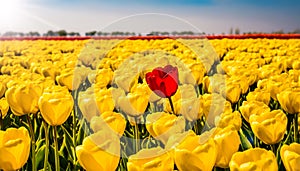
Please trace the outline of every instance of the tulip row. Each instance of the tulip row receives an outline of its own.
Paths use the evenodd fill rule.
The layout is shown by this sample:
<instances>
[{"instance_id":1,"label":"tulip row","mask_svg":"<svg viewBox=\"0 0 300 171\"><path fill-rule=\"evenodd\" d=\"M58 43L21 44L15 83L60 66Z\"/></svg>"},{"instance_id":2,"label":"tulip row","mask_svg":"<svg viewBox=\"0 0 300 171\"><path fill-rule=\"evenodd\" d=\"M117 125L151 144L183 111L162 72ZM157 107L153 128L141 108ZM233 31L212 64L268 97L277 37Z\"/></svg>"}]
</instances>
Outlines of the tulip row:
<instances>
[{"instance_id":1,"label":"tulip row","mask_svg":"<svg viewBox=\"0 0 300 171\"><path fill-rule=\"evenodd\" d=\"M278 170L296 170L300 159L299 117L300 107L299 103L300 93L300 62L298 58L300 50L300 39L280 39L223 39L215 40L195 39L117 40L31 41L2 41L0 48L0 69L1 73L0 96L0 153L6 156L0 155L0 170L41 170L76 170L80 169L91 170L220 170L229 168L233 170L251 170L255 169Z\"/></svg>"}]
</instances>

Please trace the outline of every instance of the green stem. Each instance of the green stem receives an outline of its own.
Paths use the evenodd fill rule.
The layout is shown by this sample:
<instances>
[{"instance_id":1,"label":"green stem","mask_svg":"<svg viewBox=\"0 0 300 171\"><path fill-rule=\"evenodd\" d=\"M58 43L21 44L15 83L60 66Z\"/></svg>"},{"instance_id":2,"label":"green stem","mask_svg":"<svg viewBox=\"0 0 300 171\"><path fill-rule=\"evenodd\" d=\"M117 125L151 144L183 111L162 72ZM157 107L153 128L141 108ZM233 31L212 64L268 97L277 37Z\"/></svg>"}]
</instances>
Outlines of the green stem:
<instances>
[{"instance_id":1,"label":"green stem","mask_svg":"<svg viewBox=\"0 0 300 171\"><path fill-rule=\"evenodd\" d=\"M56 171L59 171L60 170L59 155L58 150L58 146L57 135L58 137L57 130L57 126L54 126L53 129L54 145L55 147L55 165Z\"/></svg>"},{"instance_id":2,"label":"green stem","mask_svg":"<svg viewBox=\"0 0 300 171\"><path fill-rule=\"evenodd\" d=\"M197 97L199 97L201 93L200 94L200 89L199 85L196 84L195 88L197 95Z\"/></svg>"},{"instance_id":3,"label":"green stem","mask_svg":"<svg viewBox=\"0 0 300 171\"><path fill-rule=\"evenodd\" d=\"M135 129L135 135L134 133L135 136L136 145L135 143L136 154L139 150L139 132L137 120L137 117L134 117L135 121L135 127L134 125Z\"/></svg>"},{"instance_id":4,"label":"green stem","mask_svg":"<svg viewBox=\"0 0 300 171\"><path fill-rule=\"evenodd\" d=\"M194 126L194 130L197 135L199 135L198 126L197 120L196 119Z\"/></svg>"},{"instance_id":5,"label":"green stem","mask_svg":"<svg viewBox=\"0 0 300 171\"><path fill-rule=\"evenodd\" d=\"M173 114L175 114L174 108L171 97L168 97L170 104Z\"/></svg>"},{"instance_id":6,"label":"green stem","mask_svg":"<svg viewBox=\"0 0 300 171\"><path fill-rule=\"evenodd\" d=\"M254 148L258 147L257 142L257 138L254 134L253 138L254 144Z\"/></svg>"},{"instance_id":7,"label":"green stem","mask_svg":"<svg viewBox=\"0 0 300 171\"><path fill-rule=\"evenodd\" d=\"M277 155L276 149L276 145L275 144L271 144L273 145L270 145L272 152L273 150L274 155Z\"/></svg>"},{"instance_id":8,"label":"green stem","mask_svg":"<svg viewBox=\"0 0 300 171\"><path fill-rule=\"evenodd\" d=\"M48 124L44 121L43 120L45 132L45 141L46 145L45 150L44 167L44 170L47 171L48 169L48 162L49 146L49 137L48 132L49 134L49 128Z\"/></svg>"},{"instance_id":9,"label":"green stem","mask_svg":"<svg viewBox=\"0 0 300 171\"><path fill-rule=\"evenodd\" d=\"M77 146L76 141L76 113L78 112L73 111L73 124L72 135L73 133L72 137L74 152L76 151L76 144ZM76 162L76 154L73 154L73 163L75 166ZM74 107L75 111L77 107Z\"/></svg>"},{"instance_id":10,"label":"green stem","mask_svg":"<svg viewBox=\"0 0 300 171\"><path fill-rule=\"evenodd\" d=\"M77 106L78 100L77 102L78 98L79 91L77 90L76 89L73 96L75 101L72 113L73 113L72 124L72 138L74 153L76 150L76 145L77 147L76 140L76 127L77 129L76 125L77 127L76 119L78 107ZM76 162L76 154L73 154L73 163L75 166Z\"/></svg>"},{"instance_id":11,"label":"green stem","mask_svg":"<svg viewBox=\"0 0 300 171\"><path fill-rule=\"evenodd\" d=\"M299 135L297 134L299 134L298 129L298 113L294 114L294 142L298 142L296 143L300 142L298 140Z\"/></svg>"},{"instance_id":12,"label":"green stem","mask_svg":"<svg viewBox=\"0 0 300 171\"><path fill-rule=\"evenodd\" d=\"M35 136L33 126L31 122L31 119L28 113L26 116L29 127L29 130L31 138L31 152L32 166L32 170L35 171L37 170L36 166L35 153Z\"/></svg>"}]
</instances>

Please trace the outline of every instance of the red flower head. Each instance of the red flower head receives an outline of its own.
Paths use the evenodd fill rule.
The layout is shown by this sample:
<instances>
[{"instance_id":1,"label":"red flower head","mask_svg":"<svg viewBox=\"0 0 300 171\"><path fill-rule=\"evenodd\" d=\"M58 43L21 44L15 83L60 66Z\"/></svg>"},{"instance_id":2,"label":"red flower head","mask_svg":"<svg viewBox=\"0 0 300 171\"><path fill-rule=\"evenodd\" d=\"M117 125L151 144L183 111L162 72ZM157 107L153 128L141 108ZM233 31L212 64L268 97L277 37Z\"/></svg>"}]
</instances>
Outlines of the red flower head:
<instances>
[{"instance_id":1,"label":"red flower head","mask_svg":"<svg viewBox=\"0 0 300 171\"><path fill-rule=\"evenodd\" d=\"M146 79L147 83L151 90L155 92L158 96L165 98L165 97L168 98L175 94L178 88L178 68L170 65L168 65L163 68L159 67L154 69L152 72L148 72L146 75Z\"/></svg>"}]
</instances>

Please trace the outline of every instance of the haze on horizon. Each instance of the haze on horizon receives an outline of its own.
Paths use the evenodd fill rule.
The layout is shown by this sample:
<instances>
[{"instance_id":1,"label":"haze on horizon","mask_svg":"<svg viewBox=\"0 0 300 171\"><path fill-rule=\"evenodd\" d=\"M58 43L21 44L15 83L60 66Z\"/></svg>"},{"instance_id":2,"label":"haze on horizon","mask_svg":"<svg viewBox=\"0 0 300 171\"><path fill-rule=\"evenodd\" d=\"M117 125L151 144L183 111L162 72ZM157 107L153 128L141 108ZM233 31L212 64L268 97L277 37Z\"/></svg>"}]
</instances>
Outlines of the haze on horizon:
<instances>
[{"instance_id":1,"label":"haze on horizon","mask_svg":"<svg viewBox=\"0 0 300 171\"><path fill-rule=\"evenodd\" d=\"M53 0L49 1L43 0L0 0L0 33L2 34L7 31L25 32L34 31L41 33L45 33L49 30L65 30L69 32L78 32L82 34L89 31L105 31L109 32L116 31L126 31L140 33L148 33L152 31L190 31L220 34L229 32L230 28L239 28L241 32L272 32L282 30L285 32L291 32L300 28L300 1L294 0L266 0L262 1L256 0L169 0L162 1L156 0L149 1L127 0L122 1L120 0L104 1L100 0Z\"/></svg>"}]
</instances>

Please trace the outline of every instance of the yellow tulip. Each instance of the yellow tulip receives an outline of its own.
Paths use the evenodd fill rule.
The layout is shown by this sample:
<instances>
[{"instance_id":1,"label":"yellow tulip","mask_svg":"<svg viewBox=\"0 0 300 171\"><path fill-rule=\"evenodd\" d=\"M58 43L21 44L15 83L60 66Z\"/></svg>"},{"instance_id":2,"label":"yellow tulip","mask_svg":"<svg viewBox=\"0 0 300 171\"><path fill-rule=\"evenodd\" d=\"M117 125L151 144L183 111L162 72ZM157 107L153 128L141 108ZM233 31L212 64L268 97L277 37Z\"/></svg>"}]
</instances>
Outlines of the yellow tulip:
<instances>
[{"instance_id":1,"label":"yellow tulip","mask_svg":"<svg viewBox=\"0 0 300 171\"><path fill-rule=\"evenodd\" d=\"M59 74L58 69L54 67L52 63L51 64L50 66L46 64L41 70L42 75L45 77L49 77L53 79L54 81L55 79L55 77Z\"/></svg>"},{"instance_id":2,"label":"yellow tulip","mask_svg":"<svg viewBox=\"0 0 300 171\"><path fill-rule=\"evenodd\" d=\"M155 147L157 148L143 149L141 150L137 153L129 157L127 164L128 171L162 171L160 170L169 171L173 171L174 165L173 157L170 154L170 153L160 147Z\"/></svg>"},{"instance_id":3,"label":"yellow tulip","mask_svg":"<svg viewBox=\"0 0 300 171\"><path fill-rule=\"evenodd\" d=\"M78 66L80 67L75 67L74 69L74 73L75 79L76 77L79 81L80 79L80 83L86 81L87 78L89 74L92 70L91 68L83 66Z\"/></svg>"},{"instance_id":4,"label":"yellow tulip","mask_svg":"<svg viewBox=\"0 0 300 171\"><path fill-rule=\"evenodd\" d=\"M179 86L178 89L174 95L174 96L171 97L173 102L179 101L180 99L185 100L187 100L193 98L197 98L197 94L193 85L189 84L186 84Z\"/></svg>"},{"instance_id":5,"label":"yellow tulip","mask_svg":"<svg viewBox=\"0 0 300 171\"><path fill-rule=\"evenodd\" d=\"M31 142L29 134L26 128L25 127L21 127L19 128L9 128L5 131L0 131L0 169L2 169L5 171L11 171L20 169L27 161L29 156L30 150L30 146Z\"/></svg>"},{"instance_id":6,"label":"yellow tulip","mask_svg":"<svg viewBox=\"0 0 300 171\"><path fill-rule=\"evenodd\" d=\"M66 87L54 86L53 87L49 87L44 90L44 92L40 98L38 103L41 113L42 116L47 123L52 126L60 125L64 123L66 121L70 114L73 108L74 103L73 99L71 95Z\"/></svg>"},{"instance_id":7,"label":"yellow tulip","mask_svg":"<svg viewBox=\"0 0 300 171\"><path fill-rule=\"evenodd\" d=\"M272 145L270 144L275 144L282 140L286 130L287 122L287 118L285 114L280 110L274 110L270 112L267 112L269 111L255 115L251 115L249 119L249 122L253 132L260 140L267 144Z\"/></svg>"},{"instance_id":8,"label":"yellow tulip","mask_svg":"<svg viewBox=\"0 0 300 171\"><path fill-rule=\"evenodd\" d=\"M299 82L300 70L289 70L288 73L289 78L294 82ZM299 63L300 65L300 62Z\"/></svg>"},{"instance_id":9,"label":"yellow tulip","mask_svg":"<svg viewBox=\"0 0 300 171\"><path fill-rule=\"evenodd\" d=\"M124 97L125 95L125 93L123 89L121 88L117 88L111 87L107 90L111 90L112 97L114 101L115 105L115 108L120 109L119 102L119 97Z\"/></svg>"},{"instance_id":10,"label":"yellow tulip","mask_svg":"<svg viewBox=\"0 0 300 171\"><path fill-rule=\"evenodd\" d=\"M249 69L244 71L243 74L246 78L249 86L253 85L256 81L257 83L259 72L256 68L257 67L250 67Z\"/></svg>"},{"instance_id":11,"label":"yellow tulip","mask_svg":"<svg viewBox=\"0 0 300 171\"><path fill-rule=\"evenodd\" d=\"M146 127L148 131L152 136L158 140L162 141L165 145L166 144L170 136L176 133L180 133L184 131L185 127L185 121L183 117L178 117L174 115L163 112L156 112L158 113L153 113L148 115L146 119Z\"/></svg>"},{"instance_id":12,"label":"yellow tulip","mask_svg":"<svg viewBox=\"0 0 300 171\"><path fill-rule=\"evenodd\" d=\"M149 97L149 102L152 103L160 101L162 98L156 94L157 93L152 92Z\"/></svg>"},{"instance_id":13,"label":"yellow tulip","mask_svg":"<svg viewBox=\"0 0 300 171\"><path fill-rule=\"evenodd\" d=\"M85 138L82 145L76 147L76 154L78 158L78 160L80 164L85 170L90 171L98 171L102 170L109 171L115 171L118 165L120 157L120 141L119 137L115 134L109 131L105 130L101 130Z\"/></svg>"},{"instance_id":14,"label":"yellow tulip","mask_svg":"<svg viewBox=\"0 0 300 171\"><path fill-rule=\"evenodd\" d=\"M239 74L235 75L230 78L231 82L232 84L233 82L233 86L235 86L239 85L239 86L241 90L241 94L245 94L248 90L249 88L248 77L246 77L243 75L237 75Z\"/></svg>"},{"instance_id":15,"label":"yellow tulip","mask_svg":"<svg viewBox=\"0 0 300 171\"><path fill-rule=\"evenodd\" d=\"M146 82L142 84L135 84L132 88L131 86L130 92L135 93L144 93L148 95L150 95L152 92L150 88L149 87Z\"/></svg>"},{"instance_id":16,"label":"yellow tulip","mask_svg":"<svg viewBox=\"0 0 300 171\"><path fill-rule=\"evenodd\" d=\"M189 67L196 82L197 85L198 83L198 85L202 83L205 72L205 69L202 63L194 63L189 66L191 67Z\"/></svg>"},{"instance_id":17,"label":"yellow tulip","mask_svg":"<svg viewBox=\"0 0 300 171\"><path fill-rule=\"evenodd\" d=\"M143 115L148 105L148 100L149 96L147 95L148 94L135 92L136 93L128 93L127 96L124 96L120 97L118 102L121 109L122 110L128 115L133 117L137 117Z\"/></svg>"},{"instance_id":18,"label":"yellow tulip","mask_svg":"<svg viewBox=\"0 0 300 171\"><path fill-rule=\"evenodd\" d=\"M91 119L91 127L94 132L97 132L101 130L111 130L115 132L120 136L123 135L124 132L126 127L126 121L124 117L121 114L113 112L105 112L100 115L102 116L96 116Z\"/></svg>"},{"instance_id":19,"label":"yellow tulip","mask_svg":"<svg viewBox=\"0 0 300 171\"><path fill-rule=\"evenodd\" d=\"M222 87L226 87L226 83L225 82L226 78L227 77L221 74L216 74L215 75L208 77L209 76L205 76L203 79L204 90L205 88L206 92L211 93L221 93L221 91L226 92L227 90L222 89ZM227 87L228 91L230 90Z\"/></svg>"},{"instance_id":20,"label":"yellow tulip","mask_svg":"<svg viewBox=\"0 0 300 171\"><path fill-rule=\"evenodd\" d=\"M66 86L69 90L74 90L78 89L78 88L81 83L82 82L81 77L73 75L75 74L73 69L69 68L66 69L61 71L61 72L57 77L56 75L56 80L58 84L62 86Z\"/></svg>"},{"instance_id":21,"label":"yellow tulip","mask_svg":"<svg viewBox=\"0 0 300 171\"><path fill-rule=\"evenodd\" d=\"M185 84L196 85L197 81L195 77L201 76L199 75L193 75L193 73L189 70L184 69L186 68L182 69L178 68L179 75L178 76L179 81L181 84ZM200 73L194 72L196 73L194 74L202 74Z\"/></svg>"},{"instance_id":22,"label":"yellow tulip","mask_svg":"<svg viewBox=\"0 0 300 171\"><path fill-rule=\"evenodd\" d=\"M137 83L138 85L138 75L135 75L135 73L126 73L119 71L120 72L115 71L114 76L114 81L119 88L122 88L125 92L129 92L133 86L134 87ZM96 83L97 85L97 80Z\"/></svg>"},{"instance_id":23,"label":"yellow tulip","mask_svg":"<svg viewBox=\"0 0 300 171\"><path fill-rule=\"evenodd\" d=\"M273 152L265 150L266 149L260 148L252 148L245 151L235 153L232 157L229 165L231 171L247 171L260 170L273 171L277 171L278 169L276 158Z\"/></svg>"},{"instance_id":24,"label":"yellow tulip","mask_svg":"<svg viewBox=\"0 0 300 171\"><path fill-rule=\"evenodd\" d=\"M2 117L3 120L5 116L6 116L9 109L9 105L5 97L4 97L0 99L0 112L2 113L0 113Z\"/></svg>"},{"instance_id":25,"label":"yellow tulip","mask_svg":"<svg viewBox=\"0 0 300 171\"><path fill-rule=\"evenodd\" d=\"M297 61L294 61L292 65L292 68L295 70L299 70L300 68L300 63L297 59Z\"/></svg>"},{"instance_id":26,"label":"yellow tulip","mask_svg":"<svg viewBox=\"0 0 300 171\"><path fill-rule=\"evenodd\" d=\"M300 161L300 144L296 143L293 143L289 145L284 144L281 148L280 151L280 155L285 168L288 171L299 171Z\"/></svg>"},{"instance_id":27,"label":"yellow tulip","mask_svg":"<svg viewBox=\"0 0 300 171\"><path fill-rule=\"evenodd\" d=\"M224 98L223 99L222 95L215 93L211 94L205 94L202 96L203 106L203 112L209 125L213 126L215 122L215 118L223 113L225 113L232 112L231 103Z\"/></svg>"},{"instance_id":28,"label":"yellow tulip","mask_svg":"<svg viewBox=\"0 0 300 171\"><path fill-rule=\"evenodd\" d=\"M210 84L210 77L208 76L204 76L203 81L202 79L202 84L205 92L207 93L211 93L212 92Z\"/></svg>"},{"instance_id":29,"label":"yellow tulip","mask_svg":"<svg viewBox=\"0 0 300 171\"><path fill-rule=\"evenodd\" d=\"M94 84L95 83L96 75L96 73L97 75L96 70L91 70L88 74L87 78L90 84Z\"/></svg>"},{"instance_id":30,"label":"yellow tulip","mask_svg":"<svg viewBox=\"0 0 300 171\"><path fill-rule=\"evenodd\" d=\"M79 93L78 100L78 104L80 111L81 109L82 114L87 121L90 122L91 118L95 116L99 116L100 114L96 101L95 93L93 87L91 87L86 90L87 91L82 91Z\"/></svg>"},{"instance_id":31,"label":"yellow tulip","mask_svg":"<svg viewBox=\"0 0 300 171\"><path fill-rule=\"evenodd\" d=\"M186 110L183 105L192 105L191 103L192 103L191 99L197 99L197 95L194 86L190 84L184 84L180 86L179 85L178 89L174 95L172 96L171 97L174 109L175 114L180 115L178 114L182 114L179 112L189 112L187 111L183 111ZM168 112L169 113L173 113L169 100L166 97L164 100L163 98L164 104L164 111ZM185 103L189 103L191 104L183 104ZM195 105L197 104L192 104Z\"/></svg>"},{"instance_id":32,"label":"yellow tulip","mask_svg":"<svg viewBox=\"0 0 300 171\"><path fill-rule=\"evenodd\" d=\"M35 114L38 110L38 101L42 93L42 88L38 85L28 82L23 82L23 83L11 87L6 91L5 96L12 111L15 115L19 116L32 113Z\"/></svg>"},{"instance_id":33,"label":"yellow tulip","mask_svg":"<svg viewBox=\"0 0 300 171\"><path fill-rule=\"evenodd\" d=\"M229 84L227 84L225 88L221 90L221 92L224 98L225 98L231 102L233 105L233 103L237 103L239 99L242 92L241 88L240 88L239 84L235 84L231 83Z\"/></svg>"},{"instance_id":34,"label":"yellow tulip","mask_svg":"<svg viewBox=\"0 0 300 171\"><path fill-rule=\"evenodd\" d=\"M230 125L224 128L216 128L211 130L212 136L216 143L217 151L218 151L217 156L216 163L215 165L222 168L227 168L229 167L229 163L232 156L232 155L238 151L240 143L240 138L238 133L236 129L233 125Z\"/></svg>"},{"instance_id":35,"label":"yellow tulip","mask_svg":"<svg viewBox=\"0 0 300 171\"><path fill-rule=\"evenodd\" d=\"M6 87L1 81L0 86L0 98L4 95L6 90Z\"/></svg>"},{"instance_id":36,"label":"yellow tulip","mask_svg":"<svg viewBox=\"0 0 300 171\"><path fill-rule=\"evenodd\" d=\"M272 98L277 101L278 101L277 95L279 94L288 88L289 88L289 85L282 82L272 82L272 84L270 86L270 90L271 98Z\"/></svg>"},{"instance_id":37,"label":"yellow tulip","mask_svg":"<svg viewBox=\"0 0 300 171\"><path fill-rule=\"evenodd\" d=\"M248 102L253 101L258 101L263 102L267 105L269 105L270 99L270 93L264 90L256 89L253 91L248 93L247 97L246 98Z\"/></svg>"},{"instance_id":38,"label":"yellow tulip","mask_svg":"<svg viewBox=\"0 0 300 171\"><path fill-rule=\"evenodd\" d=\"M180 99L176 101L172 101L174 109L174 114L176 115L180 115L181 107L181 99ZM170 103L168 99L164 98L165 99L162 99L164 107L164 112L171 113L173 113Z\"/></svg>"},{"instance_id":39,"label":"yellow tulip","mask_svg":"<svg viewBox=\"0 0 300 171\"><path fill-rule=\"evenodd\" d=\"M219 118L218 118L214 121L216 122L215 125L220 128L224 128L228 126L229 125L233 125L237 131L239 131L242 125L242 121L241 114L237 111L233 111L235 112L222 113Z\"/></svg>"},{"instance_id":40,"label":"yellow tulip","mask_svg":"<svg viewBox=\"0 0 300 171\"><path fill-rule=\"evenodd\" d=\"M96 101L98 109L94 109L97 110L101 113L100 114L105 112L108 111L113 111L115 106L115 103L113 99L112 94L100 95L100 93L96 92Z\"/></svg>"},{"instance_id":41,"label":"yellow tulip","mask_svg":"<svg viewBox=\"0 0 300 171\"><path fill-rule=\"evenodd\" d=\"M114 74L112 70L110 68L108 69L102 68L104 69L101 69L97 71L95 81L98 86L102 88L107 87L107 85L111 84L111 82L113 78L113 74Z\"/></svg>"},{"instance_id":42,"label":"yellow tulip","mask_svg":"<svg viewBox=\"0 0 300 171\"><path fill-rule=\"evenodd\" d=\"M300 116L298 116L298 130L300 133Z\"/></svg>"},{"instance_id":43,"label":"yellow tulip","mask_svg":"<svg viewBox=\"0 0 300 171\"><path fill-rule=\"evenodd\" d=\"M244 101L240 107L239 109L242 115L247 122L249 122L249 118L251 115L255 115L268 111L270 111L270 109L267 105L262 102L256 101Z\"/></svg>"},{"instance_id":44,"label":"yellow tulip","mask_svg":"<svg viewBox=\"0 0 300 171\"><path fill-rule=\"evenodd\" d=\"M212 170L215 164L216 159L217 155L217 150L216 145L213 139L212 138L208 138L202 135L198 136L192 131L189 131L182 134L176 134L171 137L166 146L166 149L170 150L174 149L174 155L175 163L178 169L184 171L198 170L207 171Z\"/></svg>"},{"instance_id":45,"label":"yellow tulip","mask_svg":"<svg viewBox=\"0 0 300 171\"><path fill-rule=\"evenodd\" d=\"M277 97L280 104L283 109L284 110L290 114L300 113L300 91L297 91L288 90L284 91L280 92Z\"/></svg>"},{"instance_id":46,"label":"yellow tulip","mask_svg":"<svg viewBox=\"0 0 300 171\"><path fill-rule=\"evenodd\" d=\"M203 106L202 98L200 97L198 98L193 98L185 100L181 100L177 103L181 104L180 113L181 114L189 121L194 121L198 119L200 119L203 114L203 109L202 104Z\"/></svg>"}]
</instances>

